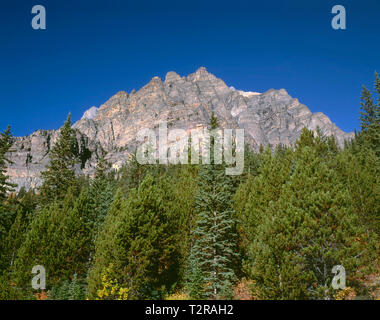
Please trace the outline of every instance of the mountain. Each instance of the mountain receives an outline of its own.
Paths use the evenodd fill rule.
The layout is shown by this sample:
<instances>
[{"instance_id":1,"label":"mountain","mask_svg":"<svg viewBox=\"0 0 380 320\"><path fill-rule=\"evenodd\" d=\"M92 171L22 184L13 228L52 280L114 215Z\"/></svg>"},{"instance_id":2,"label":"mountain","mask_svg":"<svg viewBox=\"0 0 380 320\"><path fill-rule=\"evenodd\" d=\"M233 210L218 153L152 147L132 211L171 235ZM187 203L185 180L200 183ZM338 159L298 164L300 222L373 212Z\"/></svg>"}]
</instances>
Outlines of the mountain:
<instances>
[{"instance_id":1,"label":"mountain","mask_svg":"<svg viewBox=\"0 0 380 320\"><path fill-rule=\"evenodd\" d=\"M293 144L300 134L303 126L314 131L318 126L325 135L334 135L340 145L353 137L353 133L346 133L341 130L323 113L313 113L296 99L291 97L284 89L277 90L271 89L263 93L242 91L226 85L224 81L207 72L202 66L195 73L182 77L174 72L168 72L163 82L159 77L154 77L150 82L138 91L129 93L123 91L119 92L98 108L93 107L86 111L82 118L72 126L76 129L81 161L81 166L77 168L78 172L91 175L94 171L98 159L102 152L107 152L106 158L116 170L128 159L128 155L136 148L136 133L143 128L157 128L160 122L167 121L169 129L180 128L187 130L207 125L213 111L217 117L222 127L234 129L241 128L245 130L246 140L255 150L261 145ZM13 162L7 173L19 187L34 188L41 184L40 173L49 161L49 152L56 140L59 130L39 130L28 136L15 138L14 151L10 157Z\"/></svg>"}]
</instances>

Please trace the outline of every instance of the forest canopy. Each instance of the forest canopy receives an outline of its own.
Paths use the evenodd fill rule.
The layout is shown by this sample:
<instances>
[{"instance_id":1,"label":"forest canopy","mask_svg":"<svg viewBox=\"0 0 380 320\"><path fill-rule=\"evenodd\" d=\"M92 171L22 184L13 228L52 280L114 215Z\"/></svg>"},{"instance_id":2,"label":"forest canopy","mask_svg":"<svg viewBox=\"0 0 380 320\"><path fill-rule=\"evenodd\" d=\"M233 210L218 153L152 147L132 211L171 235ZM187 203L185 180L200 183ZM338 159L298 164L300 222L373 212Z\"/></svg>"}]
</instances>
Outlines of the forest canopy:
<instances>
[{"instance_id":1,"label":"forest canopy","mask_svg":"<svg viewBox=\"0 0 380 320\"><path fill-rule=\"evenodd\" d=\"M237 176L225 175L225 164L140 165L134 155L116 172L101 155L94 177L78 176L74 167L80 163L70 114L61 129L57 142L50 152L50 162L42 174L43 184L38 190L16 190L6 174L13 138L9 127L0 135L0 299L122 299L349 299L355 297L370 299L380 298L379 289L370 280L379 276L380 195L380 79L376 73L374 93L363 86L360 118L361 130L341 148L333 138L305 129L293 146L261 147L258 153L246 146L243 175ZM36 290L31 286L32 270L38 264L46 269L46 289ZM347 276L345 289L334 289L332 268L338 265L343 266ZM212 130L220 125L214 115L208 125Z\"/></svg>"}]
</instances>

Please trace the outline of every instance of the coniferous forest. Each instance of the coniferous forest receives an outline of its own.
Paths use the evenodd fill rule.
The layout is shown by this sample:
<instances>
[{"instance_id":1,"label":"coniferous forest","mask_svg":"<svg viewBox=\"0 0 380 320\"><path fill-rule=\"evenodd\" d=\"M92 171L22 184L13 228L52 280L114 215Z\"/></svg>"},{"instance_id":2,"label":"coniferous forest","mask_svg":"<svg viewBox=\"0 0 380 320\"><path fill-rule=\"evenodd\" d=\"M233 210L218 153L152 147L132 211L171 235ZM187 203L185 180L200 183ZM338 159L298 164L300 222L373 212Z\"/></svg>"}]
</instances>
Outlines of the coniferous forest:
<instances>
[{"instance_id":1,"label":"coniferous forest","mask_svg":"<svg viewBox=\"0 0 380 320\"><path fill-rule=\"evenodd\" d=\"M105 300L172 299L379 299L380 189L380 78L376 73L374 91L363 88L360 118L361 127L353 140L340 147L333 138L304 129L294 146L261 146L259 153L246 146L244 174L237 176L225 175L225 164L191 165L140 165L133 154L120 170L116 171L101 157L94 177L77 176L74 169L79 160L74 129L69 115L50 154L50 162L42 174L44 184L37 190L17 190L6 174L13 140L10 128L1 133L0 144L0 299ZM34 290L31 285L33 268L36 264L46 268L46 289ZM338 265L344 266L346 274L346 288L334 289L332 285L334 274L331 269ZM219 127L217 118L211 117L210 128Z\"/></svg>"}]
</instances>

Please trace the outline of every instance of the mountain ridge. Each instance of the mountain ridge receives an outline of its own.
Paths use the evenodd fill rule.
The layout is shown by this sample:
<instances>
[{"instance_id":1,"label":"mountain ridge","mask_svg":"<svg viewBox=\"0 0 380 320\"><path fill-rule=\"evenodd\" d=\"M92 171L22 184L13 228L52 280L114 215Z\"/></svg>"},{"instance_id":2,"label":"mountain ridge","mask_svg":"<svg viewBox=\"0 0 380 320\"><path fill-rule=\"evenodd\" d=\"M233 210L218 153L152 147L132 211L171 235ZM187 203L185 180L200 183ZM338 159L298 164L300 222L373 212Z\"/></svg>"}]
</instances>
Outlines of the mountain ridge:
<instances>
[{"instance_id":1,"label":"mountain ridge","mask_svg":"<svg viewBox=\"0 0 380 320\"><path fill-rule=\"evenodd\" d=\"M245 130L246 141L257 151L260 144L273 146L278 144L293 145L304 127L315 131L319 127L324 135L334 135L340 145L353 137L354 133L345 133L334 124L327 116L320 112L312 113L308 107L289 95L285 89L271 89L262 93L238 90L228 85L202 67L187 76L181 76L173 71L167 72L164 81L158 77L154 77L138 91L127 92L119 91L99 107L92 107L85 112L80 120L74 123L73 127L76 131L81 161L81 165L76 168L77 172L92 175L95 170L98 158L105 152L107 160L117 169L127 160L129 154L137 147L136 134L142 128L156 129L161 121L167 121L169 128L190 129L207 125L213 111L223 128L240 128ZM48 153L56 141L59 130L44 130L40 129L25 137L15 137L14 152L9 156L13 163L8 170L11 181L26 189L38 187L41 183L40 174L49 161Z\"/></svg>"}]
</instances>

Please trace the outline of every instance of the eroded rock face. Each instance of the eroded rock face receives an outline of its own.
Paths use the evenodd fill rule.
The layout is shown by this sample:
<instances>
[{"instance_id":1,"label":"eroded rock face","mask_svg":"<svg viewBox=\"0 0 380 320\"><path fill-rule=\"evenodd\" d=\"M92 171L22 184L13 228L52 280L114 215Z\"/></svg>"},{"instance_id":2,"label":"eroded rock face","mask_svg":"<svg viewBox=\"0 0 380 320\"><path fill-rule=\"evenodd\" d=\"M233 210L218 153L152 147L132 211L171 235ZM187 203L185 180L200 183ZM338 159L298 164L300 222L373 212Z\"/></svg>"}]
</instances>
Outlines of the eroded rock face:
<instances>
[{"instance_id":1,"label":"eroded rock face","mask_svg":"<svg viewBox=\"0 0 380 320\"><path fill-rule=\"evenodd\" d=\"M276 90L272 89L264 93L240 91L226 85L222 80L207 72L206 68L202 67L194 73L184 78L174 72L167 73L164 81L156 77L138 91L129 94L123 91L119 92L98 108L93 107L86 111L82 118L74 124L81 156L81 167L77 171L89 175L93 174L99 157L103 149L107 154L106 159L117 169L128 159L128 155L136 148L136 133L143 128L156 129L160 122L167 121L169 129L179 128L188 130L207 125L213 111L223 128L241 128L245 130L247 142L256 149L261 145L293 144L299 136L303 127L316 131L318 126L325 135L334 135L340 145L353 137L353 133L345 133L332 123L328 117L321 113L313 113L296 99L291 97L284 89ZM58 130L47 131L39 130L29 136L15 138L14 151L10 158L14 163L7 172L17 187L35 188L41 184L40 173L49 161L49 151L57 140Z\"/></svg>"}]
</instances>

